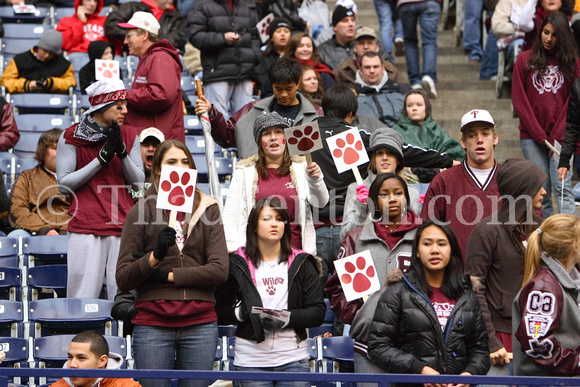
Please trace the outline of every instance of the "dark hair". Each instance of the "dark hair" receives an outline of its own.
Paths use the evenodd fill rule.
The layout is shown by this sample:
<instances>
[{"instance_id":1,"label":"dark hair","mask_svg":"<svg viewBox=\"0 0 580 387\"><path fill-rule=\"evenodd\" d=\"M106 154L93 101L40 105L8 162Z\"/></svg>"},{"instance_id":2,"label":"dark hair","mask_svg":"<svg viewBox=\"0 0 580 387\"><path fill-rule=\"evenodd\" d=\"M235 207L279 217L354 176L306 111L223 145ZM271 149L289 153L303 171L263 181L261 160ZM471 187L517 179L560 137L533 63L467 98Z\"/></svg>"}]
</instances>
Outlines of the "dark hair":
<instances>
[{"instance_id":1,"label":"dark hair","mask_svg":"<svg viewBox=\"0 0 580 387\"><path fill-rule=\"evenodd\" d=\"M272 84L278 83L281 84L286 84L293 83L298 84L300 80L302 69L301 65L297 62L288 58L284 57L280 57L273 63L268 71L268 76Z\"/></svg>"},{"instance_id":2,"label":"dark hair","mask_svg":"<svg viewBox=\"0 0 580 387\"><path fill-rule=\"evenodd\" d=\"M562 0L561 3L562 3L561 7L558 12L560 12L567 16L572 16L573 14L574 2L570 0ZM538 7L542 7L542 0L538 0L536 5L536 9Z\"/></svg>"},{"instance_id":3,"label":"dark hair","mask_svg":"<svg viewBox=\"0 0 580 387\"><path fill-rule=\"evenodd\" d=\"M321 103L325 117L336 117L344 119L351 113L356 116L358 108L358 103L356 94L348 85L339 83L334 85L327 90L326 91Z\"/></svg>"},{"instance_id":4,"label":"dark hair","mask_svg":"<svg viewBox=\"0 0 580 387\"><path fill-rule=\"evenodd\" d=\"M36 152L34 158L37 161L41 164L43 164L48 150L51 146L56 146L60 137L64 130L60 128L53 128L42 133L39 138Z\"/></svg>"},{"instance_id":5,"label":"dark hair","mask_svg":"<svg viewBox=\"0 0 580 387\"><path fill-rule=\"evenodd\" d=\"M274 197L260 199L256 202L249 215L246 231L246 236L245 255L249 258L256 269L262 261L263 257L258 245L257 227L261 212L264 207L269 207L275 210L283 220L285 226L283 235L280 241L281 249L280 262L287 262L292 252L291 241L291 226L287 209L278 198Z\"/></svg>"},{"instance_id":6,"label":"dark hair","mask_svg":"<svg viewBox=\"0 0 580 387\"><path fill-rule=\"evenodd\" d=\"M185 144L178 140L174 139L170 139L161 143L157 147L153 156L151 171L151 181L158 191L161 171L161 164L165 153L174 147L182 150L185 154L189 162L190 169L197 169L193 158L189 150ZM196 184L192 214L198 208L201 198L201 193ZM199 181L199 174L198 179Z\"/></svg>"},{"instance_id":7,"label":"dark hair","mask_svg":"<svg viewBox=\"0 0 580 387\"><path fill-rule=\"evenodd\" d=\"M429 117L432 113L432 106L430 101L426 93L422 90L417 89L413 89L408 92L407 93L404 100L404 106L402 112L404 115L408 117L407 111L406 109L407 99L410 95L414 95L414 94L422 96L424 100L425 108L425 118Z\"/></svg>"},{"instance_id":8,"label":"dark hair","mask_svg":"<svg viewBox=\"0 0 580 387\"><path fill-rule=\"evenodd\" d=\"M324 95L323 83L320 74L316 71L314 67L309 65L303 65L302 68L302 72L299 84L298 89L301 93L306 95L307 94L313 96L311 97L320 98ZM310 70L313 71L316 76L318 80L318 86L317 90L315 94L307 93L304 90L302 81L302 77L303 77L305 72Z\"/></svg>"},{"instance_id":9,"label":"dark hair","mask_svg":"<svg viewBox=\"0 0 580 387\"><path fill-rule=\"evenodd\" d=\"M290 40L285 49L285 57L292 59L296 59L295 53L300 45L302 38L306 37L311 40L312 46L312 59L317 66L320 62L320 58L318 50L316 45L314 41L307 32L300 32L293 35Z\"/></svg>"},{"instance_id":10,"label":"dark hair","mask_svg":"<svg viewBox=\"0 0 580 387\"><path fill-rule=\"evenodd\" d=\"M576 68L577 54L577 49L575 41L566 16L560 12L551 12L543 21L539 32L537 35L533 45L532 52L529 58L525 69L535 71L539 76L543 76L547 72L549 53L544 47L542 41L542 31L547 24L551 24L554 29L554 34L557 40L554 48L554 52L553 56L559 64L559 68L565 79L570 80L574 78Z\"/></svg>"},{"instance_id":11,"label":"dark hair","mask_svg":"<svg viewBox=\"0 0 580 387\"><path fill-rule=\"evenodd\" d=\"M90 351L98 358L104 355L109 355L109 346L105 338L99 333L92 330L88 330L80 333L76 335L72 338L71 342L80 343L90 343Z\"/></svg>"},{"instance_id":12,"label":"dark hair","mask_svg":"<svg viewBox=\"0 0 580 387\"><path fill-rule=\"evenodd\" d=\"M434 226L442 230L449 242L451 248L450 259L448 264L445 269L443 283L441 289L444 295L453 300L457 300L464 291L462 284L463 266L463 260L461 250L459 244L455 235L450 227L443 223L428 220L420 226L417 230L415 238L413 242L411 263L409 271L414 271L418 281L418 287L421 292L429 297L432 293L426 279L425 270L420 258L417 255L418 250L422 234L427 227Z\"/></svg>"},{"instance_id":13,"label":"dark hair","mask_svg":"<svg viewBox=\"0 0 580 387\"><path fill-rule=\"evenodd\" d=\"M267 180L269 176L267 165L266 156L265 152L261 144L262 141L258 141L258 159L256 163L256 169L259 174L261 179ZM283 154L283 159L281 164L278 168L276 174L278 177L287 176L290 172L290 168L292 164L292 159L289 153L288 147L285 145L285 150ZM263 130L260 136L260 140L261 140L263 134Z\"/></svg>"},{"instance_id":14,"label":"dark hair","mask_svg":"<svg viewBox=\"0 0 580 387\"><path fill-rule=\"evenodd\" d=\"M360 65L362 66L363 59L366 58L372 59L376 57L379 57L381 60L381 66L382 64L382 59L378 53L373 51L368 51L361 56Z\"/></svg>"},{"instance_id":15,"label":"dark hair","mask_svg":"<svg viewBox=\"0 0 580 387\"><path fill-rule=\"evenodd\" d=\"M397 174L393 173L382 173L384 174L379 174L371 185L369 189L369 197L372 202L374 209L373 214L373 218L377 220L382 219L383 213L379 208L378 196L382 185L386 180L394 178L400 182L403 188L407 204L407 209L410 204L410 196L407 184L404 179Z\"/></svg>"}]
</instances>

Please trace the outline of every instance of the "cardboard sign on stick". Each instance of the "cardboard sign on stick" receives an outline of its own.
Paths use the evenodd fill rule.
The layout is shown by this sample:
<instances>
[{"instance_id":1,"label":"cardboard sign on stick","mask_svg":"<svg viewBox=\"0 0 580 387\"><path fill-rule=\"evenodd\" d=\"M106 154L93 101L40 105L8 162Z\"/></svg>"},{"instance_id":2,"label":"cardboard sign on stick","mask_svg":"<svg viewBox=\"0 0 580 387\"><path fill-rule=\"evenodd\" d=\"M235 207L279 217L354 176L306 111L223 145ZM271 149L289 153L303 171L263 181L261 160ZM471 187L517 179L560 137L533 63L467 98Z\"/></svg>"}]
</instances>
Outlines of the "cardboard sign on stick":
<instances>
[{"instance_id":1,"label":"cardboard sign on stick","mask_svg":"<svg viewBox=\"0 0 580 387\"><path fill-rule=\"evenodd\" d=\"M352 170L359 185L363 184L363 182L357 167L368 162L369 160L368 155L359 132L357 128L353 128L326 139L337 169L340 174L348 170Z\"/></svg>"},{"instance_id":2,"label":"cardboard sign on stick","mask_svg":"<svg viewBox=\"0 0 580 387\"><path fill-rule=\"evenodd\" d=\"M322 140L317 122L315 121L308 124L295 127L285 128L285 135L288 149L291 156L298 155L306 155L323 148Z\"/></svg>"},{"instance_id":3,"label":"cardboard sign on stick","mask_svg":"<svg viewBox=\"0 0 580 387\"><path fill-rule=\"evenodd\" d=\"M157 208L190 213L192 212L197 174L197 170L187 168L175 167L164 165L161 170L159 189L157 200Z\"/></svg>"},{"instance_id":4,"label":"cardboard sign on stick","mask_svg":"<svg viewBox=\"0 0 580 387\"><path fill-rule=\"evenodd\" d=\"M371 254L369 250L368 250L342 258L334 261L335 268L347 301L351 301L360 298L366 299L370 294L380 290L380 284Z\"/></svg>"},{"instance_id":5,"label":"cardboard sign on stick","mask_svg":"<svg viewBox=\"0 0 580 387\"><path fill-rule=\"evenodd\" d=\"M262 20L260 20L256 26L257 29L259 33L262 44L266 43L270 37L270 24L274 19L274 14L272 13L267 14Z\"/></svg>"}]
</instances>

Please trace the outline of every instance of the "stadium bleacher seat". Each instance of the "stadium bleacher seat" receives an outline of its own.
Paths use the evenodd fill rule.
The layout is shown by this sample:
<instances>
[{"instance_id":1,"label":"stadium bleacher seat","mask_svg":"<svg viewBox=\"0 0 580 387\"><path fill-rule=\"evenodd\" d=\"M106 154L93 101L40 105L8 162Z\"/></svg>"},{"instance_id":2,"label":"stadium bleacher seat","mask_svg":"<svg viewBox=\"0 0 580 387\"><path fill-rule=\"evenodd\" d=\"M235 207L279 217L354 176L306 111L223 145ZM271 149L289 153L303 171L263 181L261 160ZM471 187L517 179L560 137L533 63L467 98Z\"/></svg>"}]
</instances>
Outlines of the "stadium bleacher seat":
<instances>
[{"instance_id":1,"label":"stadium bleacher seat","mask_svg":"<svg viewBox=\"0 0 580 387\"><path fill-rule=\"evenodd\" d=\"M66 298L67 278L67 265L42 265L44 266L31 267L27 268L27 274L26 278L27 282L28 300L36 300L52 298Z\"/></svg>"},{"instance_id":2,"label":"stadium bleacher seat","mask_svg":"<svg viewBox=\"0 0 580 387\"><path fill-rule=\"evenodd\" d=\"M36 39L37 42L47 30L54 29L50 26L45 24L6 24L4 27L4 35L3 40L10 39Z\"/></svg>"},{"instance_id":3,"label":"stadium bleacher seat","mask_svg":"<svg viewBox=\"0 0 580 387\"><path fill-rule=\"evenodd\" d=\"M4 237L0 237L0 267L15 268L19 268L18 249L18 240L14 238Z\"/></svg>"},{"instance_id":4,"label":"stadium bleacher seat","mask_svg":"<svg viewBox=\"0 0 580 387\"><path fill-rule=\"evenodd\" d=\"M205 140L203 135L185 135L185 141L186 145L192 154L205 155ZM214 153L220 155L222 154L223 150L218 144L214 144Z\"/></svg>"},{"instance_id":5,"label":"stadium bleacher seat","mask_svg":"<svg viewBox=\"0 0 580 387\"><path fill-rule=\"evenodd\" d=\"M37 236L27 237L22 239L22 252L29 267L50 264L66 264L67 262L68 240L66 235L58 235L50 236L46 235L44 236Z\"/></svg>"},{"instance_id":6,"label":"stadium bleacher seat","mask_svg":"<svg viewBox=\"0 0 580 387\"><path fill-rule=\"evenodd\" d=\"M26 93L24 94L10 94L8 99L16 114L65 114L72 115L71 110L73 102L72 96L63 94L41 93Z\"/></svg>"},{"instance_id":7,"label":"stadium bleacher seat","mask_svg":"<svg viewBox=\"0 0 580 387\"><path fill-rule=\"evenodd\" d=\"M72 16L76 14L76 9L73 7L55 7L57 8L52 8L52 24L57 25L62 18Z\"/></svg>"},{"instance_id":8,"label":"stadium bleacher seat","mask_svg":"<svg viewBox=\"0 0 580 387\"><path fill-rule=\"evenodd\" d=\"M18 163L21 158L33 158L36 152L37 147L39 138L42 133L38 132L21 132L19 140L14 147L14 153L18 158L16 167L18 170Z\"/></svg>"},{"instance_id":9,"label":"stadium bleacher seat","mask_svg":"<svg viewBox=\"0 0 580 387\"><path fill-rule=\"evenodd\" d=\"M21 301L22 299L21 289L22 283L22 272L20 268L14 267L4 267L6 266L0 268L0 299L4 300L15 301Z\"/></svg>"},{"instance_id":10,"label":"stadium bleacher seat","mask_svg":"<svg viewBox=\"0 0 580 387\"><path fill-rule=\"evenodd\" d=\"M334 336L336 337L318 338L318 344L321 349L322 360L320 361L319 370L326 372L339 373L342 366L346 364L352 369L353 365L353 357L354 353L353 348L354 342L352 338L348 336ZM337 386L341 386L341 384L337 382ZM330 369L327 365L331 365Z\"/></svg>"},{"instance_id":11,"label":"stadium bleacher seat","mask_svg":"<svg viewBox=\"0 0 580 387\"><path fill-rule=\"evenodd\" d=\"M57 127L62 129L66 129L76 122L76 117L68 115L40 114L26 114L22 115L15 115L15 119L19 130L19 132L43 132L52 128Z\"/></svg>"},{"instance_id":12,"label":"stadium bleacher seat","mask_svg":"<svg viewBox=\"0 0 580 387\"><path fill-rule=\"evenodd\" d=\"M22 24L25 23L38 24L47 23L51 21L49 19L50 15L50 8L46 7L36 7L34 14L16 14L12 6L2 6L0 9L0 17L4 24L13 23L18 23Z\"/></svg>"},{"instance_id":13,"label":"stadium bleacher seat","mask_svg":"<svg viewBox=\"0 0 580 387\"><path fill-rule=\"evenodd\" d=\"M193 94L194 94L195 90L195 78L181 75L181 87L183 92L188 95Z\"/></svg>"},{"instance_id":14,"label":"stadium bleacher seat","mask_svg":"<svg viewBox=\"0 0 580 387\"><path fill-rule=\"evenodd\" d=\"M23 338L23 304L19 301L0 300L0 336L5 337L19 337Z\"/></svg>"},{"instance_id":15,"label":"stadium bleacher seat","mask_svg":"<svg viewBox=\"0 0 580 387\"><path fill-rule=\"evenodd\" d=\"M23 338L7 337L0 337L0 349L5 353L5 358L0 365L0 367L6 367L19 368L28 367L29 349L28 340ZM21 378L15 377L13 380L14 383L19 384L21 383Z\"/></svg>"},{"instance_id":16,"label":"stadium bleacher seat","mask_svg":"<svg viewBox=\"0 0 580 387\"><path fill-rule=\"evenodd\" d=\"M194 115L184 115L184 126L186 135L191 135L202 134L202 127L198 116Z\"/></svg>"},{"instance_id":17,"label":"stadium bleacher seat","mask_svg":"<svg viewBox=\"0 0 580 387\"><path fill-rule=\"evenodd\" d=\"M38 164L37 160L33 158L20 158L17 163L16 168L16 177L18 177L22 172L26 170L35 168Z\"/></svg>"}]
</instances>

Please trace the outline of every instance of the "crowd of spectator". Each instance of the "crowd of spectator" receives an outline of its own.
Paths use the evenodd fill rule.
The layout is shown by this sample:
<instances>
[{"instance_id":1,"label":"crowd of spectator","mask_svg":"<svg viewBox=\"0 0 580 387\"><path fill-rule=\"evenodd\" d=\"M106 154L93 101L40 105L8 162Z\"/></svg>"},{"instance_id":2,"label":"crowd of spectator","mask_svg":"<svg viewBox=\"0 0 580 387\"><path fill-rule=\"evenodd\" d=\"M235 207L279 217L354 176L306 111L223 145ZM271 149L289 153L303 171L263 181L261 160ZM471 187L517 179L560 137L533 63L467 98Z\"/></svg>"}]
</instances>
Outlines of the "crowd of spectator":
<instances>
[{"instance_id":1,"label":"crowd of spectator","mask_svg":"<svg viewBox=\"0 0 580 387\"><path fill-rule=\"evenodd\" d=\"M71 127L47 129L38 140L35 168L22 172L8 193L0 186L0 216L11 235L68 235L67 297L115 299L115 315L132 325L135 366L140 369L212 370L219 323L236 325L235 370L308 372L307 330L323 323L326 301L354 341L354 370L359 373L394 373L478 375L580 375L577 297L579 291L580 227L572 194L570 159L580 148L577 112L580 74L571 5L564 0L504 0L485 5L492 23L486 47L482 49L480 20L484 1L466 0L463 45L469 65L481 64L480 80L493 78L500 48L513 54L513 106L520 119L520 140L525 159L509 158L500 165L494 151L500 140L493 113L475 106L463 115L459 128L439 127L430 101L437 97L437 32L442 3L432 0L375 1L381 32L357 24L357 9L351 0L341 1L333 8L329 26L318 25L299 12L302 5L290 0L200 0L194 1L146 0L121 3L107 16L100 16L104 0L75 0L75 14L61 20L56 29L46 31L36 45L10 59L0 81L8 93L68 93L76 87L91 103ZM186 142L184 119L188 108L204 121L204 132L224 149L234 148L238 158L225 201L205 195L198 186L182 195L194 198L192 207L185 212L159 209L163 167L198 168ZM84 368L116 368L116 360L97 334L90 332L74 337L66 366L79 367L78 357L91 359ZM368 252L374 266L365 275L379 278L380 289L362 298L348 299L346 286L358 287L365 265L352 265L351 276L340 273L335 261ZM366 151L369 161L339 174L328 139L354 129L361 138L361 145L348 140L344 152ZM322 148L308 155L290 155L285 129L307 124L318 125ZM139 59L130 84L120 79L97 79L97 60L111 60L128 55ZM198 52L203 92L190 102L180 86L188 50ZM0 151L11 150L20 138L11 105L1 98ZM91 60L81 69L74 69L66 55L84 53ZM72 378L56 384L92 387L95 380ZM275 16L266 32L257 30L259 21L271 13ZM139 380L144 387L166 387L169 380ZM284 320L254 307L287 311ZM397 69L396 56L406 57L407 74ZM208 381L185 381L187 386L207 386ZM254 386L254 381L239 382L239 386Z\"/></svg>"}]
</instances>

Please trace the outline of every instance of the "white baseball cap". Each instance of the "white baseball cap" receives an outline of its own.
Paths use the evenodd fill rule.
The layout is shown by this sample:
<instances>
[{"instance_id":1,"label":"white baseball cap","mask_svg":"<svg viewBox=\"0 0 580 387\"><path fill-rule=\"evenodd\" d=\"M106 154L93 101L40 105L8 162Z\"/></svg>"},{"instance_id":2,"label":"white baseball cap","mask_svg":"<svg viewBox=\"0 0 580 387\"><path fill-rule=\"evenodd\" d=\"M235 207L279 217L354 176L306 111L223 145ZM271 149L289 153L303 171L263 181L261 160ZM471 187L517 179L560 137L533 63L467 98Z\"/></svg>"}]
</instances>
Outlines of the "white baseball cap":
<instances>
[{"instance_id":1,"label":"white baseball cap","mask_svg":"<svg viewBox=\"0 0 580 387\"><path fill-rule=\"evenodd\" d=\"M490 114L487 110L479 109L474 109L464 114L461 120L461 133L471 124L477 122L487 123L495 126L494 120Z\"/></svg>"},{"instance_id":2,"label":"white baseball cap","mask_svg":"<svg viewBox=\"0 0 580 387\"><path fill-rule=\"evenodd\" d=\"M139 11L134 13L130 20L126 23L118 23L117 25L122 28L129 29L134 29L139 28L147 31L153 34L158 35L159 30L160 26L159 22L157 21L152 13Z\"/></svg>"},{"instance_id":3,"label":"white baseball cap","mask_svg":"<svg viewBox=\"0 0 580 387\"><path fill-rule=\"evenodd\" d=\"M139 134L139 142L141 143L148 137L153 137L159 140L160 143L164 142L165 138L163 133L158 129L154 127L150 127L145 129Z\"/></svg>"}]
</instances>

